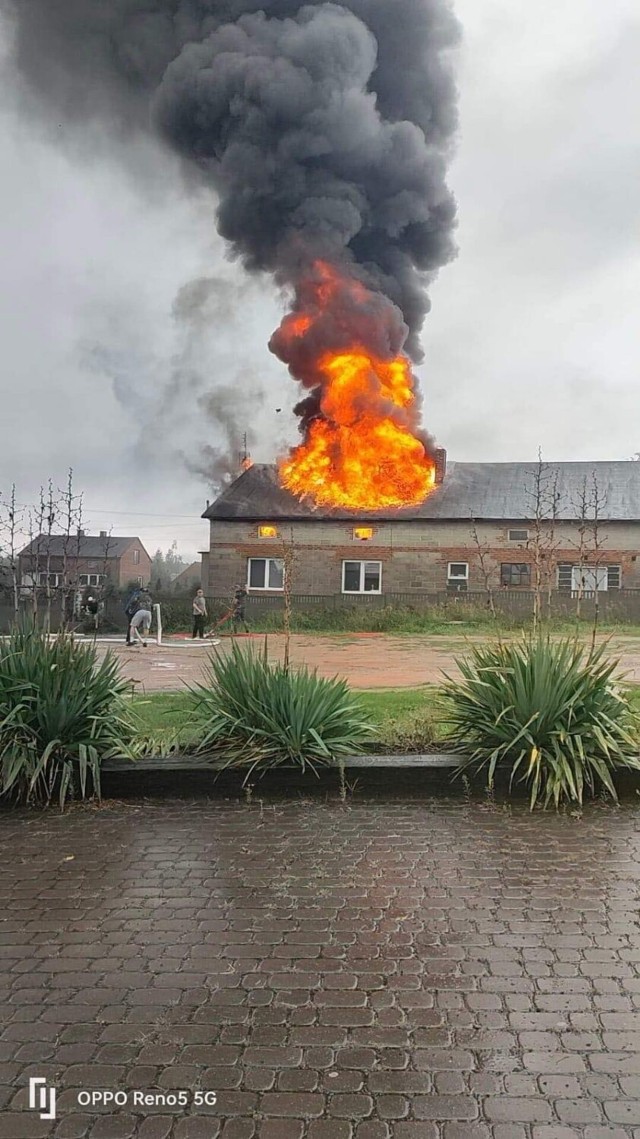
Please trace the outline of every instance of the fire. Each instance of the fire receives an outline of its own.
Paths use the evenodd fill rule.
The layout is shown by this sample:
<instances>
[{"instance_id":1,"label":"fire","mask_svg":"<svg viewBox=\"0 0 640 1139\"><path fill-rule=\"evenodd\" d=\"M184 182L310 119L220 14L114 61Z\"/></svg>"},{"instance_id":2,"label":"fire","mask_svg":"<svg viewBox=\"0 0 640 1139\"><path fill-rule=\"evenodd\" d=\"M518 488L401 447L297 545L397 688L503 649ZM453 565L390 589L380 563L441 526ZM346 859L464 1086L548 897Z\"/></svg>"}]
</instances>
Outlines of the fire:
<instances>
[{"instance_id":1,"label":"fire","mask_svg":"<svg viewBox=\"0 0 640 1139\"><path fill-rule=\"evenodd\" d=\"M318 262L313 280L300 289L301 308L285 317L270 346L288 364L292 373L312 390L311 407L301 405L305 419L305 438L280 465L281 483L297 496L309 496L319 505L352 510L372 510L416 504L423 501L435 484L435 464L418 434L418 404L410 360L401 351L405 328L398 328L399 311L385 298L368 290L361 282L340 276L331 266ZM372 340L387 349L388 355L372 350ZM399 351L390 350L394 340Z\"/></svg>"}]
</instances>

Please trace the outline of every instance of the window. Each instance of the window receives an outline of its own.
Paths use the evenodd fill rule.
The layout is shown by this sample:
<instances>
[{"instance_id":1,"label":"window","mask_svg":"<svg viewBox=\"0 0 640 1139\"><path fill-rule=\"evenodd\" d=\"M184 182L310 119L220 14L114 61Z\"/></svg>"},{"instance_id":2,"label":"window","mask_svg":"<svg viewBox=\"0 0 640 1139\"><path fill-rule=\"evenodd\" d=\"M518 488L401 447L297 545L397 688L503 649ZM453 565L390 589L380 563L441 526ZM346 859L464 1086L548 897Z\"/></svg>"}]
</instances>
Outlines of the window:
<instances>
[{"instance_id":1,"label":"window","mask_svg":"<svg viewBox=\"0 0 640 1139\"><path fill-rule=\"evenodd\" d=\"M248 589L282 590L284 586L284 559L260 558L248 558Z\"/></svg>"},{"instance_id":2,"label":"window","mask_svg":"<svg viewBox=\"0 0 640 1139\"><path fill-rule=\"evenodd\" d=\"M587 595L621 589L621 569L620 565L600 566L582 566L574 564L560 564L558 568L558 587L560 591Z\"/></svg>"},{"instance_id":3,"label":"window","mask_svg":"<svg viewBox=\"0 0 640 1139\"><path fill-rule=\"evenodd\" d=\"M80 586L99 586L105 579L105 575L92 573L94 574L80 574L78 580Z\"/></svg>"},{"instance_id":4,"label":"window","mask_svg":"<svg viewBox=\"0 0 640 1139\"><path fill-rule=\"evenodd\" d=\"M373 539L373 527L357 527L353 529L353 540L366 541Z\"/></svg>"},{"instance_id":5,"label":"window","mask_svg":"<svg viewBox=\"0 0 640 1139\"><path fill-rule=\"evenodd\" d=\"M262 539L270 539L277 538L278 534L277 526L270 524L266 524L258 526L258 537Z\"/></svg>"},{"instance_id":6,"label":"window","mask_svg":"<svg viewBox=\"0 0 640 1139\"><path fill-rule=\"evenodd\" d=\"M50 588L55 588L62 585L63 579L63 575L58 573L52 573L40 572L38 576L39 585L43 587L47 587L47 578L48 580L48 584Z\"/></svg>"},{"instance_id":7,"label":"window","mask_svg":"<svg viewBox=\"0 0 640 1139\"><path fill-rule=\"evenodd\" d=\"M133 565L140 565L140 550L136 548L133 551Z\"/></svg>"},{"instance_id":8,"label":"window","mask_svg":"<svg viewBox=\"0 0 640 1139\"><path fill-rule=\"evenodd\" d=\"M381 561L343 561L343 570L342 593L381 593Z\"/></svg>"},{"instance_id":9,"label":"window","mask_svg":"<svg viewBox=\"0 0 640 1139\"><path fill-rule=\"evenodd\" d=\"M559 591L570 592L572 588L572 572L574 568L572 564L558 564L558 587Z\"/></svg>"},{"instance_id":10,"label":"window","mask_svg":"<svg viewBox=\"0 0 640 1139\"><path fill-rule=\"evenodd\" d=\"M510 529L508 532L508 540L516 542L524 542L528 541L529 535L527 529Z\"/></svg>"},{"instance_id":11,"label":"window","mask_svg":"<svg viewBox=\"0 0 640 1139\"><path fill-rule=\"evenodd\" d=\"M448 567L447 586L448 590L454 592L463 592L467 590L468 584L469 570L468 563L449 563Z\"/></svg>"},{"instance_id":12,"label":"window","mask_svg":"<svg viewBox=\"0 0 640 1139\"><path fill-rule=\"evenodd\" d=\"M522 563L502 563L500 579L503 587L515 588L520 587L530 588L531 584L531 565Z\"/></svg>"}]
</instances>

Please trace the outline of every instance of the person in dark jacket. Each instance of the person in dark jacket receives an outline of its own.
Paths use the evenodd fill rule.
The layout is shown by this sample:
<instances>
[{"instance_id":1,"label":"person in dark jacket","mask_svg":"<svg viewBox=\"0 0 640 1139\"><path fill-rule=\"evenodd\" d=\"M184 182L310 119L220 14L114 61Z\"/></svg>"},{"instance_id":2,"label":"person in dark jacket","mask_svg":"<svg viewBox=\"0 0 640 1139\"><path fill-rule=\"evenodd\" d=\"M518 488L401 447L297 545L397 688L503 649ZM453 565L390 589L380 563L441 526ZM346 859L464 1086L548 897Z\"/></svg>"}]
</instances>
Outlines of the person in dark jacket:
<instances>
[{"instance_id":1,"label":"person in dark jacket","mask_svg":"<svg viewBox=\"0 0 640 1139\"><path fill-rule=\"evenodd\" d=\"M147 645L147 638L152 622L152 602L151 595L144 587L140 592L137 599L137 608L130 625L130 632L131 642L134 647L141 643L145 648ZM139 633L142 628L142 635Z\"/></svg>"},{"instance_id":2,"label":"person in dark jacket","mask_svg":"<svg viewBox=\"0 0 640 1139\"><path fill-rule=\"evenodd\" d=\"M239 625L243 625L245 632L249 633L249 627L246 620L245 612L245 608L247 593L247 588L243 585L237 585L234 594L232 613L232 625L234 634L237 634Z\"/></svg>"},{"instance_id":3,"label":"person in dark jacket","mask_svg":"<svg viewBox=\"0 0 640 1139\"><path fill-rule=\"evenodd\" d=\"M125 606L125 612L127 619L126 644L131 645L131 622L138 609L138 601L141 591L141 587L136 587L129 597Z\"/></svg>"}]
</instances>

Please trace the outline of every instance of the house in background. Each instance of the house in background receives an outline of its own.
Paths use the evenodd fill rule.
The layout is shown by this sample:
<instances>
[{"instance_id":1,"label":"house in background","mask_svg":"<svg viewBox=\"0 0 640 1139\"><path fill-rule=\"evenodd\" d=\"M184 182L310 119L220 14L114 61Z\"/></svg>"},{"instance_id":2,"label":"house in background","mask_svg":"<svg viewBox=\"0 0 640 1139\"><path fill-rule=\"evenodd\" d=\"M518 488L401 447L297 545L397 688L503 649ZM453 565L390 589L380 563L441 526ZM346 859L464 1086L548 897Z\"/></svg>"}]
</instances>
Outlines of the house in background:
<instances>
[{"instance_id":1,"label":"house in background","mask_svg":"<svg viewBox=\"0 0 640 1139\"><path fill-rule=\"evenodd\" d=\"M293 592L299 596L352 598L376 595L409 603L423 594L532 590L541 563L546 588L560 592L640 590L640 462L490 463L448 463L441 461L440 482L422 504L412 507L361 514L315 507L311 501L298 500L279 485L276 467L256 464L241 474L203 513L210 525L209 551L203 555L202 582L208 597L228 597L238 581L246 584L250 595L276 597L283 592L283 540L295 548Z\"/></svg>"},{"instance_id":2,"label":"house in background","mask_svg":"<svg viewBox=\"0 0 640 1139\"><path fill-rule=\"evenodd\" d=\"M149 585L151 571L151 558L138 537L115 536L104 531L94 536L81 531L76 535L39 535L20 552L18 560L19 578L23 590L32 588L34 584L52 589L73 585L79 589L102 586L108 581L117 589L123 589L130 584Z\"/></svg>"},{"instance_id":3,"label":"house in background","mask_svg":"<svg viewBox=\"0 0 640 1139\"><path fill-rule=\"evenodd\" d=\"M171 584L171 592L181 592L194 591L201 586L202 568L202 564L200 560L192 563L183 570L174 579Z\"/></svg>"}]
</instances>

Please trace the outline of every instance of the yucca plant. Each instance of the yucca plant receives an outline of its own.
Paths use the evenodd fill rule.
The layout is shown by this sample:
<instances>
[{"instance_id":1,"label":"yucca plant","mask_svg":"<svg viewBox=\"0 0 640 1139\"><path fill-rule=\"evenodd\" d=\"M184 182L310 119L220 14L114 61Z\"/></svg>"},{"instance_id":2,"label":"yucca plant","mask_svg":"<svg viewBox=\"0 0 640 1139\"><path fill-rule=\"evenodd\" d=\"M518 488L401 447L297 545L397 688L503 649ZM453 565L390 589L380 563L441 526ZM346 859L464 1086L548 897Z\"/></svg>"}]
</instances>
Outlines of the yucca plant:
<instances>
[{"instance_id":1,"label":"yucca plant","mask_svg":"<svg viewBox=\"0 0 640 1139\"><path fill-rule=\"evenodd\" d=\"M246 767L248 776L255 770L265 771L284 764L298 765L302 770L330 764L348 754L361 751L373 728L366 714L344 680L322 678L306 668L292 669L278 663L269 662L266 650L257 653L234 646L228 656L216 653L210 657L207 682L194 688L194 724L199 740L198 750L218 755L222 767Z\"/></svg>"},{"instance_id":2,"label":"yucca plant","mask_svg":"<svg viewBox=\"0 0 640 1139\"><path fill-rule=\"evenodd\" d=\"M62 808L70 792L100 794L100 763L106 756L126 752L131 740L132 727L126 712L125 697L127 685L119 676L117 662L108 656L98 665L94 647L81 645L65 634L52 639L35 628L26 626L15 631L0 646L0 794L25 803L48 804L56 794Z\"/></svg>"},{"instance_id":3,"label":"yucca plant","mask_svg":"<svg viewBox=\"0 0 640 1139\"><path fill-rule=\"evenodd\" d=\"M566 803L582 804L584 794L600 791L616 799L613 775L618 769L640 769L638 721L613 679L618 662L605 657L605 645L585 655L584 647L572 640L553 642L545 635L517 642L472 647L469 657L456 661L463 680L449 680L444 689L449 701L448 719L454 747L470 757L460 770L486 771L490 787L498 770L508 772L511 787L515 779L527 785L531 806Z\"/></svg>"}]
</instances>

